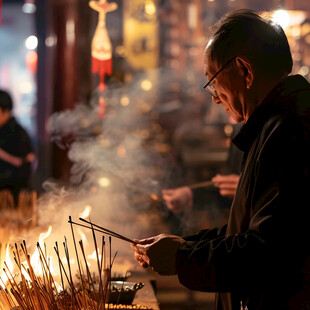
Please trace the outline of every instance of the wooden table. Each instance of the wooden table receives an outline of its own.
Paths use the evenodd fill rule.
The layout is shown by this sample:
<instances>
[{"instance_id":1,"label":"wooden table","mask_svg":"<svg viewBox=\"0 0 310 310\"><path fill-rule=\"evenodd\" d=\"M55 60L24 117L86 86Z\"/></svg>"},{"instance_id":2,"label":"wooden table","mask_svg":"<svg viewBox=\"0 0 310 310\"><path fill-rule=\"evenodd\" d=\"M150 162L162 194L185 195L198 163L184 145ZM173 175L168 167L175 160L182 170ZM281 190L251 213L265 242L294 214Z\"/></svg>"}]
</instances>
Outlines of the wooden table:
<instances>
[{"instance_id":1,"label":"wooden table","mask_svg":"<svg viewBox=\"0 0 310 310\"><path fill-rule=\"evenodd\" d=\"M144 287L142 289L138 290L134 299L133 304L139 304L147 307L154 310L160 310L159 306L153 287L151 283L153 280L147 272L148 271L141 270L143 271L133 271L132 270L131 275L128 279L128 281L133 282L140 283L140 282L144 283Z\"/></svg>"}]
</instances>

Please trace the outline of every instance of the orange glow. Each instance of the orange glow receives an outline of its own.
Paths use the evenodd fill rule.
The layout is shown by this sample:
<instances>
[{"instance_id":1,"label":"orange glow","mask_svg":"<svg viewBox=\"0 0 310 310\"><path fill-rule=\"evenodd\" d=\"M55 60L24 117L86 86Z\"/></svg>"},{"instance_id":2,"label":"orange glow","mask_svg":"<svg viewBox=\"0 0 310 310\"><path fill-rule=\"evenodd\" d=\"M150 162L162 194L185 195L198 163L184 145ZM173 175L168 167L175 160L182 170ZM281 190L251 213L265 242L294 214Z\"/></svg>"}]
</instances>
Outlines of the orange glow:
<instances>
[{"instance_id":1,"label":"orange glow","mask_svg":"<svg viewBox=\"0 0 310 310\"><path fill-rule=\"evenodd\" d=\"M31 257L30 262L35 274L42 274L42 271L40 261L40 256L38 248L36 248L36 249L32 256ZM38 241L41 248L42 250L44 247L44 240L48 238L50 235L52 231L52 226L49 226L47 231L39 235L39 241Z\"/></svg>"},{"instance_id":2,"label":"orange glow","mask_svg":"<svg viewBox=\"0 0 310 310\"><path fill-rule=\"evenodd\" d=\"M90 205L86 205L84 211L78 215L80 216L78 217L85 219L90 215L92 207Z\"/></svg>"},{"instance_id":3,"label":"orange glow","mask_svg":"<svg viewBox=\"0 0 310 310\"><path fill-rule=\"evenodd\" d=\"M37 69L38 56L36 51L29 51L28 53L27 51L25 62L26 60L26 65L30 72L34 73L32 74L36 73Z\"/></svg>"}]
</instances>

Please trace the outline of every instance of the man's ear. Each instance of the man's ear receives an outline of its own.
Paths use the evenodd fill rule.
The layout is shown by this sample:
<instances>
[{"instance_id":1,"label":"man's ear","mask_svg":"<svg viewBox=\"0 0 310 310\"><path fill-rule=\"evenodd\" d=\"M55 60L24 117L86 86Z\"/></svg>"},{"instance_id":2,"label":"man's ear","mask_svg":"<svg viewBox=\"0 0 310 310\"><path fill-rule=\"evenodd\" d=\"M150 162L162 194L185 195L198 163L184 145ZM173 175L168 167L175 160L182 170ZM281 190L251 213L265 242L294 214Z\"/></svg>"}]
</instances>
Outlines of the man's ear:
<instances>
[{"instance_id":1,"label":"man's ear","mask_svg":"<svg viewBox=\"0 0 310 310\"><path fill-rule=\"evenodd\" d=\"M238 57L237 56L236 61L238 67L241 71L244 77L245 85L246 89L250 89L253 83L254 79L254 69L252 63L245 57Z\"/></svg>"}]
</instances>

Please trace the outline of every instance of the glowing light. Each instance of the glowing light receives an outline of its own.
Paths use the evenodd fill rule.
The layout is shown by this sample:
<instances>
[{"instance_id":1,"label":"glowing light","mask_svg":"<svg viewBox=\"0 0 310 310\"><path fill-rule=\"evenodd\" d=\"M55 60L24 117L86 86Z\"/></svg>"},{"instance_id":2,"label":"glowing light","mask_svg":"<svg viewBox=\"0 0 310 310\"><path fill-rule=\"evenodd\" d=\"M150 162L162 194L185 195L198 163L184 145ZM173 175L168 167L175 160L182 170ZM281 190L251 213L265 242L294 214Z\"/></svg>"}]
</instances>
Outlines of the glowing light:
<instances>
[{"instance_id":1,"label":"glowing light","mask_svg":"<svg viewBox=\"0 0 310 310\"><path fill-rule=\"evenodd\" d=\"M22 10L23 12L27 14L31 14L36 12L36 5L33 3L25 3L24 5L23 3Z\"/></svg>"},{"instance_id":2,"label":"glowing light","mask_svg":"<svg viewBox=\"0 0 310 310\"><path fill-rule=\"evenodd\" d=\"M89 217L89 216L91 212L92 207L90 205L86 205L84 210L83 212L79 214L79 218L80 217L84 219L88 217Z\"/></svg>"},{"instance_id":3,"label":"glowing light","mask_svg":"<svg viewBox=\"0 0 310 310\"><path fill-rule=\"evenodd\" d=\"M288 12L285 10L282 9L275 11L273 15L272 16L272 20L281 26L284 30L289 26L290 20L290 16Z\"/></svg>"},{"instance_id":4,"label":"glowing light","mask_svg":"<svg viewBox=\"0 0 310 310\"><path fill-rule=\"evenodd\" d=\"M67 258L65 257L62 258L62 263L64 264L68 264Z\"/></svg>"},{"instance_id":5,"label":"glowing light","mask_svg":"<svg viewBox=\"0 0 310 310\"><path fill-rule=\"evenodd\" d=\"M26 65L29 70L33 73L35 73L37 69L38 56L36 52L36 51L31 50L33 51L28 51L26 55Z\"/></svg>"},{"instance_id":6,"label":"glowing light","mask_svg":"<svg viewBox=\"0 0 310 310\"><path fill-rule=\"evenodd\" d=\"M149 104L145 103L144 102L141 106L141 109L143 113L147 113L151 110L151 106Z\"/></svg>"},{"instance_id":7,"label":"glowing light","mask_svg":"<svg viewBox=\"0 0 310 310\"><path fill-rule=\"evenodd\" d=\"M33 89L33 85L31 81L25 81L21 82L18 86L19 89L22 94L26 94L31 92Z\"/></svg>"},{"instance_id":8,"label":"glowing light","mask_svg":"<svg viewBox=\"0 0 310 310\"><path fill-rule=\"evenodd\" d=\"M119 145L117 148L117 153L119 157L125 157L127 152L126 153L126 149L123 145Z\"/></svg>"},{"instance_id":9,"label":"glowing light","mask_svg":"<svg viewBox=\"0 0 310 310\"><path fill-rule=\"evenodd\" d=\"M104 188L109 186L110 185L110 181L109 179L105 177L102 177L98 179L98 184L99 186Z\"/></svg>"},{"instance_id":10,"label":"glowing light","mask_svg":"<svg viewBox=\"0 0 310 310\"><path fill-rule=\"evenodd\" d=\"M45 233L41 233L39 236L39 241L40 245L42 244L43 246L43 241L50 236L50 235L52 231L52 227L51 224L48 228L48 229Z\"/></svg>"},{"instance_id":11,"label":"glowing light","mask_svg":"<svg viewBox=\"0 0 310 310\"><path fill-rule=\"evenodd\" d=\"M130 102L129 97L125 96L123 96L120 100L121 105L124 106L128 106Z\"/></svg>"},{"instance_id":12,"label":"glowing light","mask_svg":"<svg viewBox=\"0 0 310 310\"><path fill-rule=\"evenodd\" d=\"M68 264L68 261L66 257L64 257L60 260L64 263L62 264ZM73 258L71 258L70 261L70 265L74 264L75 263L75 259Z\"/></svg>"},{"instance_id":13,"label":"glowing light","mask_svg":"<svg viewBox=\"0 0 310 310\"><path fill-rule=\"evenodd\" d=\"M232 135L233 131L233 126L231 124L227 124L226 126L225 124L224 131L226 135L227 137L228 135L228 137Z\"/></svg>"},{"instance_id":14,"label":"glowing light","mask_svg":"<svg viewBox=\"0 0 310 310\"><path fill-rule=\"evenodd\" d=\"M308 34L305 38L305 42L308 44L310 44L310 34Z\"/></svg>"},{"instance_id":15,"label":"glowing light","mask_svg":"<svg viewBox=\"0 0 310 310\"><path fill-rule=\"evenodd\" d=\"M93 186L92 188L91 186L91 191L92 193L96 193L97 191L97 187Z\"/></svg>"},{"instance_id":16,"label":"glowing light","mask_svg":"<svg viewBox=\"0 0 310 310\"><path fill-rule=\"evenodd\" d=\"M87 239L85 234L79 229L77 231L80 236L81 239L84 244L87 242Z\"/></svg>"},{"instance_id":17,"label":"glowing light","mask_svg":"<svg viewBox=\"0 0 310 310\"><path fill-rule=\"evenodd\" d=\"M57 42L57 38L54 36L48 36L45 41L46 46L49 47L55 46Z\"/></svg>"},{"instance_id":18,"label":"glowing light","mask_svg":"<svg viewBox=\"0 0 310 310\"><path fill-rule=\"evenodd\" d=\"M119 45L115 48L115 52L120 56L124 57L125 55L125 50L124 46L120 45Z\"/></svg>"},{"instance_id":19,"label":"glowing light","mask_svg":"<svg viewBox=\"0 0 310 310\"><path fill-rule=\"evenodd\" d=\"M292 35L295 37L299 37L301 34L301 28L297 26L298 27L293 27L292 30Z\"/></svg>"},{"instance_id":20,"label":"glowing light","mask_svg":"<svg viewBox=\"0 0 310 310\"><path fill-rule=\"evenodd\" d=\"M149 1L151 0L147 1L146 0L145 7L145 13L149 15L154 15L156 12L156 8L153 2L154 1Z\"/></svg>"},{"instance_id":21,"label":"glowing light","mask_svg":"<svg viewBox=\"0 0 310 310\"><path fill-rule=\"evenodd\" d=\"M155 201L158 201L159 199L159 198L156 194L152 193L153 194L150 194L151 199Z\"/></svg>"},{"instance_id":22,"label":"glowing light","mask_svg":"<svg viewBox=\"0 0 310 310\"><path fill-rule=\"evenodd\" d=\"M30 260L31 264L32 267L36 275L37 274L42 274L42 271L40 261L40 254L38 248L36 248L36 249ZM47 231L39 235L39 240L38 242L41 248L42 250L44 245L44 240L49 237L52 231L52 226L49 226Z\"/></svg>"},{"instance_id":23,"label":"glowing light","mask_svg":"<svg viewBox=\"0 0 310 310\"><path fill-rule=\"evenodd\" d=\"M6 256L5 261L9 270L12 272L13 268L13 264L11 259L10 258L10 245L8 244L6 248ZM1 276L3 281L6 282L8 281L8 279L7 275L3 272L2 276ZM2 280L0 283L3 288L4 288L3 285Z\"/></svg>"},{"instance_id":24,"label":"glowing light","mask_svg":"<svg viewBox=\"0 0 310 310\"><path fill-rule=\"evenodd\" d=\"M68 43L73 44L75 41L75 24L73 19L68 19L66 23L66 35Z\"/></svg>"},{"instance_id":25,"label":"glowing light","mask_svg":"<svg viewBox=\"0 0 310 310\"><path fill-rule=\"evenodd\" d=\"M152 89L153 86L151 81L146 79L142 81L141 82L141 87L144 91L148 91Z\"/></svg>"},{"instance_id":26,"label":"glowing light","mask_svg":"<svg viewBox=\"0 0 310 310\"><path fill-rule=\"evenodd\" d=\"M36 49L38 44L38 40L36 36L32 35L28 37L25 42L25 45L27 49L32 50Z\"/></svg>"},{"instance_id":27,"label":"glowing light","mask_svg":"<svg viewBox=\"0 0 310 310\"><path fill-rule=\"evenodd\" d=\"M112 144L111 143L109 139L105 139L101 136L103 135L99 136L98 137L99 143L104 147L108 147Z\"/></svg>"},{"instance_id":28,"label":"glowing light","mask_svg":"<svg viewBox=\"0 0 310 310\"><path fill-rule=\"evenodd\" d=\"M63 291L63 288L61 282L57 287L56 285L57 289L58 294L59 293Z\"/></svg>"},{"instance_id":29,"label":"glowing light","mask_svg":"<svg viewBox=\"0 0 310 310\"><path fill-rule=\"evenodd\" d=\"M25 269L25 268L20 269L22 270L22 273L26 280L31 282L31 279L28 273ZM26 261L22 263L24 266L28 265Z\"/></svg>"},{"instance_id":30,"label":"glowing light","mask_svg":"<svg viewBox=\"0 0 310 310\"><path fill-rule=\"evenodd\" d=\"M94 252L90 255L88 255L88 259L91 259L96 260L97 258L97 256L96 251L92 251ZM98 255L99 259L100 261L101 259L101 255L100 254ZM99 249L97 249L98 253L99 253Z\"/></svg>"}]
</instances>

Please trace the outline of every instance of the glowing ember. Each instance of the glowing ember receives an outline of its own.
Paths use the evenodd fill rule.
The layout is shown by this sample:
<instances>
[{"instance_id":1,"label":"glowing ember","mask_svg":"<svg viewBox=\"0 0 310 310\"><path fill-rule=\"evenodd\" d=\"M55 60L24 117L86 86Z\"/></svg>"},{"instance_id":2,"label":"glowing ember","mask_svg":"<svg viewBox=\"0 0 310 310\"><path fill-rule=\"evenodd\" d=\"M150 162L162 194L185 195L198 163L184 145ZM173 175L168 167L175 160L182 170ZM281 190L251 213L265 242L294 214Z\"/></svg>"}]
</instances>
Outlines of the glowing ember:
<instances>
[{"instance_id":1,"label":"glowing ember","mask_svg":"<svg viewBox=\"0 0 310 310\"><path fill-rule=\"evenodd\" d=\"M151 199L155 201L158 201L159 199L159 198L156 194L152 193L153 194L150 194Z\"/></svg>"}]
</instances>

